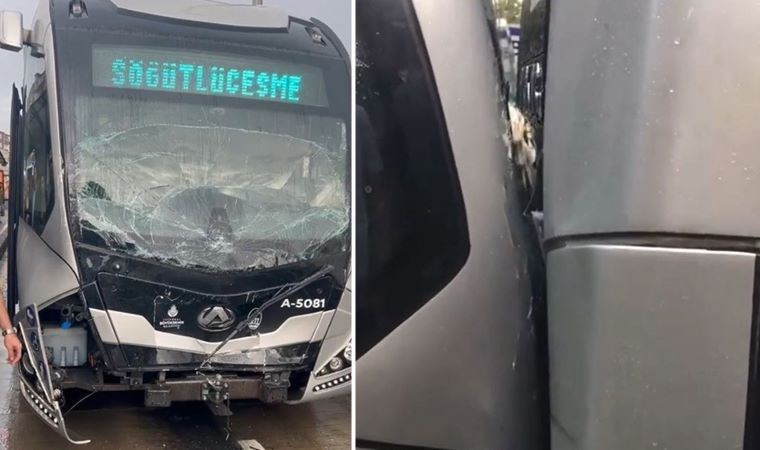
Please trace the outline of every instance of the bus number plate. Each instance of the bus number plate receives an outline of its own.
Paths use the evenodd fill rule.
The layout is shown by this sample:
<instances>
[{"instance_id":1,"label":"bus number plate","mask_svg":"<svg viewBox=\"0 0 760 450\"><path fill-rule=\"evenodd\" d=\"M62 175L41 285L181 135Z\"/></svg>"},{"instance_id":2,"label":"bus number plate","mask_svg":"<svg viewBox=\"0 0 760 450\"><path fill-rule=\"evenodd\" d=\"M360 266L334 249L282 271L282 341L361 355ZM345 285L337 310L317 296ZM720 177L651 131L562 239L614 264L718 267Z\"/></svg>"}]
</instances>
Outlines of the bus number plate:
<instances>
[{"instance_id":1,"label":"bus number plate","mask_svg":"<svg viewBox=\"0 0 760 450\"><path fill-rule=\"evenodd\" d=\"M315 309L321 309L325 307L326 302L325 298L299 298L295 299L284 299L281 305L281 308L292 308Z\"/></svg>"}]
</instances>

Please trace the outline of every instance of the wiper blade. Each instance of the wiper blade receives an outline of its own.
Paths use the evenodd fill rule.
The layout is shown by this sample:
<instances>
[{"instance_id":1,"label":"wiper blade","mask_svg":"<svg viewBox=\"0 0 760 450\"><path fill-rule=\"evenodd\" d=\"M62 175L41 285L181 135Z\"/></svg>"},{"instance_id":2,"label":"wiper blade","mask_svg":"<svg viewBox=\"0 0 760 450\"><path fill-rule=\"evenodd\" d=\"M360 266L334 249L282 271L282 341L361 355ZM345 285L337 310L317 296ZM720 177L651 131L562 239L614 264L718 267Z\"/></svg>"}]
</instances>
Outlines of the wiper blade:
<instances>
[{"instance_id":1,"label":"wiper blade","mask_svg":"<svg viewBox=\"0 0 760 450\"><path fill-rule=\"evenodd\" d=\"M250 323L266 309L283 299L293 294L311 284L333 270L333 266L328 264L319 269L318 271L299 282L288 289L280 293L275 295L260 306L252 310L248 315L247 319L240 322L232 331L212 352L199 366L199 370L207 367L213 357L232 339L243 330L248 327Z\"/></svg>"},{"instance_id":2,"label":"wiper blade","mask_svg":"<svg viewBox=\"0 0 760 450\"><path fill-rule=\"evenodd\" d=\"M132 250L136 247L136 243L125 239L119 236L115 233L111 231L99 229L87 220L83 220L82 223L84 231L91 233L102 239L109 248L128 251Z\"/></svg>"}]
</instances>

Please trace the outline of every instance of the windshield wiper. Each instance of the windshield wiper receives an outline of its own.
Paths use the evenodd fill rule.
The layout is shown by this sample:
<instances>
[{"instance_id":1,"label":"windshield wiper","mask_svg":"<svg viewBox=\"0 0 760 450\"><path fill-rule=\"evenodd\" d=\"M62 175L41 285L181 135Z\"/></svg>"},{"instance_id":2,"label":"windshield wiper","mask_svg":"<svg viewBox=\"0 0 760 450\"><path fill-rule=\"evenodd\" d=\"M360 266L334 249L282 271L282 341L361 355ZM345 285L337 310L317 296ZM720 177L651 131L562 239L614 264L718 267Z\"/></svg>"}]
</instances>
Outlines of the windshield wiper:
<instances>
[{"instance_id":1,"label":"windshield wiper","mask_svg":"<svg viewBox=\"0 0 760 450\"><path fill-rule=\"evenodd\" d=\"M118 250L130 251L135 249L137 243L125 239L119 236L115 232L99 229L90 222L86 220L82 220L82 229L84 234L91 233L101 240L108 248Z\"/></svg>"},{"instance_id":2,"label":"windshield wiper","mask_svg":"<svg viewBox=\"0 0 760 450\"><path fill-rule=\"evenodd\" d=\"M260 306L252 310L248 315L247 319L240 322L232 331L212 352L199 366L199 370L207 367L213 357L232 339L243 330L265 310L276 303L311 284L333 270L333 266L328 264L319 269L318 271L299 282L288 289L280 293L275 295Z\"/></svg>"}]
</instances>

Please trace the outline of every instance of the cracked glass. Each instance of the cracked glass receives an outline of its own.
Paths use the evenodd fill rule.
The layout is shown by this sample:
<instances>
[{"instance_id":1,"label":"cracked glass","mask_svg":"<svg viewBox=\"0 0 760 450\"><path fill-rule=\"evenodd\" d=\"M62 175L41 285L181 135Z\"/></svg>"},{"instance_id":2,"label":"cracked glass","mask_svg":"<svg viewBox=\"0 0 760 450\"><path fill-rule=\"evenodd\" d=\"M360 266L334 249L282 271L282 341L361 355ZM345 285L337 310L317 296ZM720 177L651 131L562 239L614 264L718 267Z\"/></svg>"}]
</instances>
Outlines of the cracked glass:
<instances>
[{"instance_id":1,"label":"cracked glass","mask_svg":"<svg viewBox=\"0 0 760 450\"><path fill-rule=\"evenodd\" d=\"M71 153L70 167L73 172L69 189L77 223L83 234L95 235L102 246L184 266L196 266L224 270L270 267L306 259L324 243L348 229L350 219L346 183L346 124L334 117L281 110L217 106L125 96L116 97L80 96L76 99L75 112L78 139Z\"/></svg>"}]
</instances>

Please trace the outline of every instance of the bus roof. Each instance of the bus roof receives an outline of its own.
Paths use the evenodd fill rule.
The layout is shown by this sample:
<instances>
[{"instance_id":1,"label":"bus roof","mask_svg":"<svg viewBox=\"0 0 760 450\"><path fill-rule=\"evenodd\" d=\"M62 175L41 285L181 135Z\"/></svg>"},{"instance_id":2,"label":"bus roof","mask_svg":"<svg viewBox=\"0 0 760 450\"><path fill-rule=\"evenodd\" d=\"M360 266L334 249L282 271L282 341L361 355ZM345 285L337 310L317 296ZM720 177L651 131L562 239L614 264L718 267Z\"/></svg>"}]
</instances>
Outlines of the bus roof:
<instances>
[{"instance_id":1,"label":"bus roof","mask_svg":"<svg viewBox=\"0 0 760 450\"><path fill-rule=\"evenodd\" d=\"M341 59L345 57L345 50L342 44L327 26L315 19L306 20L288 15L286 11L267 6L231 4L201 0L174 0L170 1L132 0L83 0L85 13L81 18L71 14L71 0L43 0L39 6L35 27L44 32L46 22L52 21L56 28L78 29L87 31L99 28L130 33L136 32L155 35L168 34L255 45ZM311 29L317 29L324 33L324 38L316 44ZM36 36L41 37L41 33L32 33Z\"/></svg>"},{"instance_id":2,"label":"bus roof","mask_svg":"<svg viewBox=\"0 0 760 450\"><path fill-rule=\"evenodd\" d=\"M259 28L288 28L289 22L289 16L284 10L267 6L261 6L238 4L225 4L200 0L180 0L166 1L144 0L111 0L119 10L128 11L162 17L195 22L211 23L238 27Z\"/></svg>"}]
</instances>

